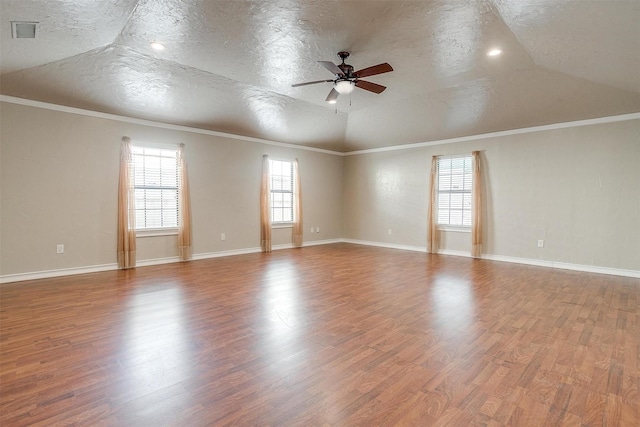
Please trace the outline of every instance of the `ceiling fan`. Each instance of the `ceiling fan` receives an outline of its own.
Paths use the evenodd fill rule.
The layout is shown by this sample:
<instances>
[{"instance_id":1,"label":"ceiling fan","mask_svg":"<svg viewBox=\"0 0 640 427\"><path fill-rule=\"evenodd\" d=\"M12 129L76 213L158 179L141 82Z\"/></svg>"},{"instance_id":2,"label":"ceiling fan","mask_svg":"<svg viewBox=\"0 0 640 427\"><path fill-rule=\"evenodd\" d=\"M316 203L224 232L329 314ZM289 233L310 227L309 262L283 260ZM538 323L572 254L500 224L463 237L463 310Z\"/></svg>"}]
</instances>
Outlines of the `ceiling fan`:
<instances>
[{"instance_id":1,"label":"ceiling fan","mask_svg":"<svg viewBox=\"0 0 640 427\"><path fill-rule=\"evenodd\" d=\"M354 71L354 67L345 63L345 59L351 56L349 52L342 51L337 54L341 59L342 63L337 65L329 61L317 61L324 67L335 75L334 79L321 80L303 83L293 84L292 87L296 87L320 83L333 82L334 86L327 97L325 102L336 103L339 95L351 93L355 87L357 87L378 94L384 91L387 87L377 84L359 79L366 77L393 71L393 69L388 63L384 63L362 69L358 71Z\"/></svg>"}]
</instances>

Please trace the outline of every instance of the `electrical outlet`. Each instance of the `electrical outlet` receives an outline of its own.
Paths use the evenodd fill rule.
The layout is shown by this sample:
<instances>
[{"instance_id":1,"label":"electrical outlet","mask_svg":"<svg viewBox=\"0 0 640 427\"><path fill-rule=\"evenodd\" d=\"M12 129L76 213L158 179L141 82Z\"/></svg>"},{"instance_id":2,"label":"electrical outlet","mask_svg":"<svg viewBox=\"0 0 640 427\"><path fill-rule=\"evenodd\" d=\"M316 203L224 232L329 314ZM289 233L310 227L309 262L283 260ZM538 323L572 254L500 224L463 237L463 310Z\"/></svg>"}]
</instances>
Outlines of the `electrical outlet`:
<instances>
[{"instance_id":1,"label":"electrical outlet","mask_svg":"<svg viewBox=\"0 0 640 427\"><path fill-rule=\"evenodd\" d=\"M314 233L314 227L311 227L310 230L311 233Z\"/></svg>"},{"instance_id":2,"label":"electrical outlet","mask_svg":"<svg viewBox=\"0 0 640 427\"><path fill-rule=\"evenodd\" d=\"M392 230L390 227L388 230L388 234L391 235L392 235Z\"/></svg>"},{"instance_id":3,"label":"electrical outlet","mask_svg":"<svg viewBox=\"0 0 640 427\"><path fill-rule=\"evenodd\" d=\"M221 236L220 237L221 241L225 241L226 240L226 236L225 233L221 233Z\"/></svg>"},{"instance_id":4,"label":"electrical outlet","mask_svg":"<svg viewBox=\"0 0 640 427\"><path fill-rule=\"evenodd\" d=\"M539 248L543 248L544 246L544 240L539 240L537 241L537 245Z\"/></svg>"},{"instance_id":5,"label":"electrical outlet","mask_svg":"<svg viewBox=\"0 0 640 427\"><path fill-rule=\"evenodd\" d=\"M64 252L64 245L62 244L58 244L56 247L56 253L59 254L63 254Z\"/></svg>"},{"instance_id":6,"label":"electrical outlet","mask_svg":"<svg viewBox=\"0 0 640 427\"><path fill-rule=\"evenodd\" d=\"M320 232L320 228L318 227L316 227L316 233L319 233Z\"/></svg>"}]
</instances>

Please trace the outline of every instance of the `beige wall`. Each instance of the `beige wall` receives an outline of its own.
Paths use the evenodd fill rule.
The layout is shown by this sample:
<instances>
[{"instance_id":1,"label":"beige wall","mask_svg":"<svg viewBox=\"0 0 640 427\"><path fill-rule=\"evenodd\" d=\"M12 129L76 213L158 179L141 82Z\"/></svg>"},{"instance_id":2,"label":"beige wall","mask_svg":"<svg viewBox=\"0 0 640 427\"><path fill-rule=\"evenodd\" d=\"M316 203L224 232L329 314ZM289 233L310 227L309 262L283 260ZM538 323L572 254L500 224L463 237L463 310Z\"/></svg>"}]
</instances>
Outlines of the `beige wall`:
<instances>
[{"instance_id":1,"label":"beige wall","mask_svg":"<svg viewBox=\"0 0 640 427\"><path fill-rule=\"evenodd\" d=\"M426 247L427 189L431 156L482 151L485 194L485 253L502 256L640 271L640 120L627 121L543 131L411 149L345 156L344 197L344 238L420 247ZM451 251L470 251L470 233L443 232L441 248ZM537 239L545 239L545 248L537 248Z\"/></svg>"},{"instance_id":2,"label":"beige wall","mask_svg":"<svg viewBox=\"0 0 640 427\"><path fill-rule=\"evenodd\" d=\"M116 194L120 141L123 134L141 141L186 144L192 199L195 256L259 247L258 199L262 155L300 159L305 215L304 238L306 242L343 238L424 248L426 236L427 188L431 155L482 151L485 194L485 254L640 271L640 120L634 120L504 136L453 144L356 155L340 156L60 112L3 102L1 107L0 170L0 276L41 271L115 264ZM175 236L138 238L138 260L147 260L177 256ZM469 233L445 232L441 237L443 250L468 252L471 246ZM291 229L274 229L274 245L290 243ZM57 255L54 248L60 243L65 245L65 254ZM545 239L545 248L536 247L537 239ZM319 234L309 232L310 226L321 228ZM226 233L226 241L220 241L220 233Z\"/></svg>"},{"instance_id":3,"label":"beige wall","mask_svg":"<svg viewBox=\"0 0 640 427\"><path fill-rule=\"evenodd\" d=\"M305 242L340 238L342 231L342 157L334 155L110 120L8 103L1 103L0 275L5 275L111 264L116 262L116 220L118 173L121 136L126 135L138 141L174 144L185 143L191 189L194 243L193 251L195 255L259 247L259 188L263 154L285 159L298 158L302 180ZM138 238L138 261L177 256L175 236ZM291 228L274 230L274 245L291 243ZM57 256L55 244L65 244L65 253ZM320 233L309 233L310 226L320 227ZM226 233L226 241L220 241L220 233Z\"/></svg>"}]
</instances>

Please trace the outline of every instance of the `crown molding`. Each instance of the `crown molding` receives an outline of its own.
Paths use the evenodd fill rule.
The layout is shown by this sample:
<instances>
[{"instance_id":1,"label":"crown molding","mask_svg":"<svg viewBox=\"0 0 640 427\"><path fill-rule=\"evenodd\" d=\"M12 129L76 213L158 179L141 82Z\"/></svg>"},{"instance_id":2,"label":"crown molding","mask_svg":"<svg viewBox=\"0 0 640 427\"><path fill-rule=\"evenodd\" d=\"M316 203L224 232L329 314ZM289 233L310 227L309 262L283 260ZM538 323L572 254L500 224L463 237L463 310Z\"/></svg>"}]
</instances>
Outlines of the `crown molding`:
<instances>
[{"instance_id":1,"label":"crown molding","mask_svg":"<svg viewBox=\"0 0 640 427\"><path fill-rule=\"evenodd\" d=\"M104 113L95 111L32 100L5 95L0 95L0 101L15 104L61 112L91 117L128 123L158 128L214 136L245 141L260 144L283 147L305 151L309 151L339 156L343 156L344 153L335 151L300 145L269 140L258 138L210 130L143 119L135 118L108 113Z\"/></svg>"},{"instance_id":2,"label":"crown molding","mask_svg":"<svg viewBox=\"0 0 640 427\"><path fill-rule=\"evenodd\" d=\"M566 122L502 131L439 140L429 141L353 151L342 152L245 136L198 128L124 116L100 112L10 96L0 94L0 102L4 102L92 117L172 130L182 131L239 140L255 143L340 156L348 156L395 151L480 140L522 134L553 130L640 119L640 112L620 115Z\"/></svg>"},{"instance_id":3,"label":"crown molding","mask_svg":"<svg viewBox=\"0 0 640 427\"><path fill-rule=\"evenodd\" d=\"M348 156L402 150L457 143L522 134L561 129L593 125L599 124L626 121L640 119L640 112L620 115L566 122L509 130L447 139L415 143L361 150L351 151L342 153L343 156Z\"/></svg>"}]
</instances>

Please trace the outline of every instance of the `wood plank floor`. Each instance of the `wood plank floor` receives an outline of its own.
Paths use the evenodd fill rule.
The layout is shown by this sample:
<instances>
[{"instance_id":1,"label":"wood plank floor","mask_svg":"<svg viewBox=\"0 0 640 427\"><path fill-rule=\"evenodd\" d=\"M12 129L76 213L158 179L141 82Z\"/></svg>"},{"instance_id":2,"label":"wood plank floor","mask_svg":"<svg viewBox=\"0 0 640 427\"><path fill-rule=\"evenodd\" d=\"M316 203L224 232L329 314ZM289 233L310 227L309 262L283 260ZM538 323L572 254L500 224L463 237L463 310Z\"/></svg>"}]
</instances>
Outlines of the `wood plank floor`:
<instances>
[{"instance_id":1,"label":"wood plank floor","mask_svg":"<svg viewBox=\"0 0 640 427\"><path fill-rule=\"evenodd\" d=\"M78 425L151 426L248 425L291 426L295 425L546 426L640 426L640 280L634 279L344 244L336 244L159 266L9 284L0 286L0 422L1 426Z\"/></svg>"}]
</instances>

